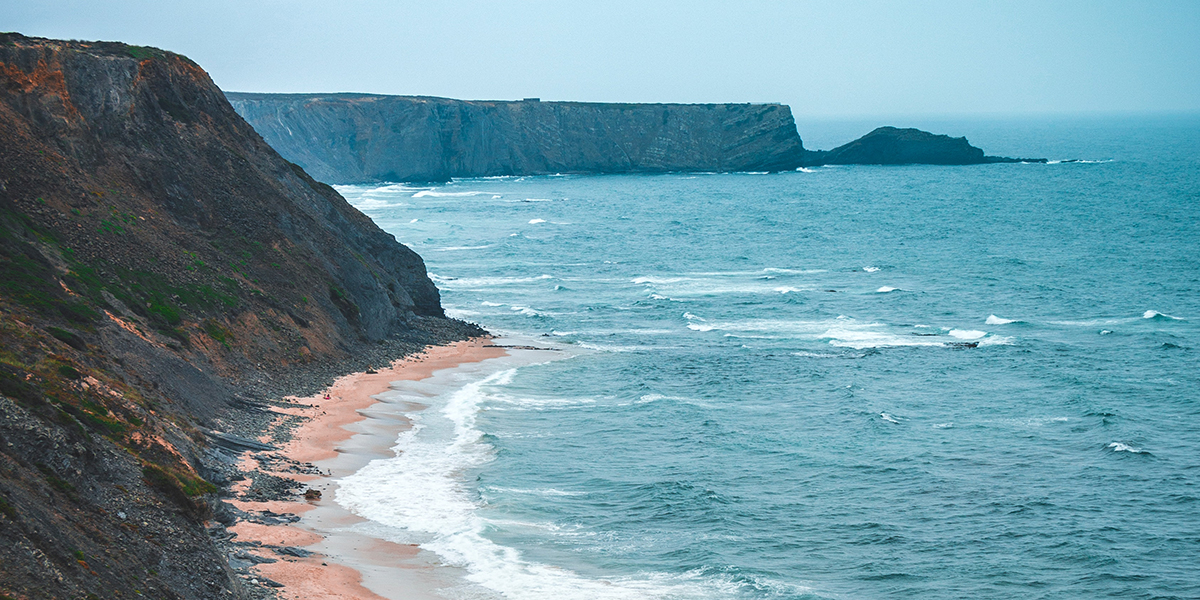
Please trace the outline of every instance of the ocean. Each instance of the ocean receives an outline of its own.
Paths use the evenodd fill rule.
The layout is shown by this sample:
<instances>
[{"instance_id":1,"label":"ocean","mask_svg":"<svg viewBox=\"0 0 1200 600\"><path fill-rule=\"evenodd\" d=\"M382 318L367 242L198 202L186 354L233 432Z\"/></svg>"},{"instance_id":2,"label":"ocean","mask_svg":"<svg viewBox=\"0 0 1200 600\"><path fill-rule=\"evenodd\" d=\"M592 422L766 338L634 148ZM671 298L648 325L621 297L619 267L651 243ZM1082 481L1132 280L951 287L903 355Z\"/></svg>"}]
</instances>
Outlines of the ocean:
<instances>
[{"instance_id":1,"label":"ocean","mask_svg":"<svg viewBox=\"0 0 1200 600\"><path fill-rule=\"evenodd\" d=\"M397 457L380 459L341 481L335 499L369 521L383 537L420 546L462 574L462 585L443 592L452 597L551 599L1200 598L1200 117L968 120L911 123L968 138L994 155L1050 157L1050 164L820 168L780 173L512 177L337 188L350 202L423 256L450 315L476 322L516 343L554 348L541 360L483 370L431 398L396 442ZM861 123L800 123L808 147L832 147L871 129Z\"/></svg>"}]
</instances>

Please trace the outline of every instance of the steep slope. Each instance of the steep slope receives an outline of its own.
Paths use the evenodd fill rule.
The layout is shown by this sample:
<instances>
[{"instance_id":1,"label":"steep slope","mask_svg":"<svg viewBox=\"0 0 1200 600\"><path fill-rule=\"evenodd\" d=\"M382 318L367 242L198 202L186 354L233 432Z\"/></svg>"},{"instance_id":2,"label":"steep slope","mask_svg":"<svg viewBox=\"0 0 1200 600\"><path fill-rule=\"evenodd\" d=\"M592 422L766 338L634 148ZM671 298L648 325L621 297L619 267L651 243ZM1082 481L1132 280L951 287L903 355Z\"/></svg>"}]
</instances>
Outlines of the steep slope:
<instances>
[{"instance_id":1,"label":"steep slope","mask_svg":"<svg viewBox=\"0 0 1200 600\"><path fill-rule=\"evenodd\" d=\"M439 98L351 94L266 94L226 93L236 110L279 152L323 182L340 183L379 181L438 181L456 177L576 173L639 173L685 171L776 171L796 168L805 152L789 108L779 104L623 104L523 101L468 101Z\"/></svg>"},{"instance_id":2,"label":"steep slope","mask_svg":"<svg viewBox=\"0 0 1200 600\"><path fill-rule=\"evenodd\" d=\"M181 55L125 44L65 42L0 33L0 598L127 598L140 594L168 598L247 597L202 526L227 457L208 448L206 432L264 418L262 400L310 389L342 370L419 349L422 345L482 333L478 328L446 319L421 258L386 234L329 188L279 156L238 116L202 69Z\"/></svg>"}]
</instances>

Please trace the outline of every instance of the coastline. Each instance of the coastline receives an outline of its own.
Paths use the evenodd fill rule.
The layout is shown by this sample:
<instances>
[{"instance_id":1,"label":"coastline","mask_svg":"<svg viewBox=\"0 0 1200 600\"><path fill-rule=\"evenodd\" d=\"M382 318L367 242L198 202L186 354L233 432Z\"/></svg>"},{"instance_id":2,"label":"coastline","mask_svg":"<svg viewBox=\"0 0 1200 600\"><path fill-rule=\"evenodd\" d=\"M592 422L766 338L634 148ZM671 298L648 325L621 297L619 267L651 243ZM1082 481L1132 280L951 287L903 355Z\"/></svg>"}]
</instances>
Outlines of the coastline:
<instances>
[{"instance_id":1,"label":"coastline","mask_svg":"<svg viewBox=\"0 0 1200 600\"><path fill-rule=\"evenodd\" d=\"M364 521L332 500L338 479L354 472L373 459L390 456L397 435L412 425L403 413L424 408L407 401L391 402L378 397L394 389L393 383L423 381L437 373L508 355L507 349L492 344L489 336L430 347L372 372L355 372L339 378L329 388L310 397L289 398L289 405L272 409L277 415L258 442L277 445L278 451L241 456L238 469L295 481L308 487L309 493L293 500L269 500L247 495L249 481L237 482L233 487L234 498L227 500L243 517L228 528L234 543L245 550L236 556L249 562L250 583L275 587L279 598L295 599L382 600L397 598L440 598L434 591L446 583L415 545L396 544L354 532L353 526Z\"/></svg>"}]
</instances>

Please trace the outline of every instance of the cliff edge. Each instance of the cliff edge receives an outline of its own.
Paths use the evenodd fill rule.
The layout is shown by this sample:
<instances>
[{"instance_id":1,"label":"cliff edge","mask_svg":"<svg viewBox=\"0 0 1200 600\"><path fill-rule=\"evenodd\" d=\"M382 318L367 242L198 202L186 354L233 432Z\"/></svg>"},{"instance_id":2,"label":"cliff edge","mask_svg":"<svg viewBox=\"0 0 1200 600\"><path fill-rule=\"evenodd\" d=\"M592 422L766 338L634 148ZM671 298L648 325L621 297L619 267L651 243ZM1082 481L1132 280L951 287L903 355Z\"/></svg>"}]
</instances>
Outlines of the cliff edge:
<instances>
[{"instance_id":1,"label":"cliff edge","mask_svg":"<svg viewBox=\"0 0 1200 600\"><path fill-rule=\"evenodd\" d=\"M278 155L235 111L201 68L186 58L163 50L115 43L67 42L0 33L0 598L75 598L155 597L195 599L259 597L214 545L203 522L222 506L213 495L229 478L233 458L208 440L237 440L225 434L256 435L253 424L278 417L269 403L287 393L314 392L333 376L440 342L483 333L473 326L447 319L420 257L380 229L336 193Z\"/></svg>"},{"instance_id":2,"label":"cliff edge","mask_svg":"<svg viewBox=\"0 0 1200 600\"><path fill-rule=\"evenodd\" d=\"M298 164L320 181L337 184L383 181L444 181L448 178L566 173L619 173L773 171L796 169L804 150L789 107L777 104L639 104L523 101L469 101L441 98L356 94L279 94L225 93L234 107L283 157Z\"/></svg>"}]
</instances>

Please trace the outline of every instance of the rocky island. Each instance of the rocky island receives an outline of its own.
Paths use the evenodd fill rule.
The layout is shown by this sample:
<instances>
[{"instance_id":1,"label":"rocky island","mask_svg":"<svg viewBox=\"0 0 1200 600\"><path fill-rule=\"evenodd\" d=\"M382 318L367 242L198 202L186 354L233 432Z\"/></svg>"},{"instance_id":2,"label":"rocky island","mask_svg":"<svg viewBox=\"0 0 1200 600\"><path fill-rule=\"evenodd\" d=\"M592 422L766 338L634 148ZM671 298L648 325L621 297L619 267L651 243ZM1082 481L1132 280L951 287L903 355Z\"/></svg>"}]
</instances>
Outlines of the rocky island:
<instances>
[{"instance_id":1,"label":"rocky island","mask_svg":"<svg viewBox=\"0 0 1200 600\"><path fill-rule=\"evenodd\" d=\"M987 156L964 139L910 129L880 128L860 139L829 151L805 150L789 106L778 104L640 104L524 101L470 101L425 97L355 94L271 94L225 93L234 107L279 153L325 183L338 184L390 181L444 181L451 178L568 173L627 173L784 171L826 164L926 164L959 165L1025 161Z\"/></svg>"},{"instance_id":2,"label":"rocky island","mask_svg":"<svg viewBox=\"0 0 1200 600\"><path fill-rule=\"evenodd\" d=\"M0 33L0 598L258 598L264 593L217 548L232 510L216 493L244 475L236 466L236 452L264 447L257 439L283 396L323 390L337 375L379 364L435 344L482 334L479 328L446 318L421 258L380 229L330 188L283 158L237 115L203 69L182 55L118 43L67 42ZM250 474L249 489L263 497L304 491L295 480Z\"/></svg>"}]
</instances>

